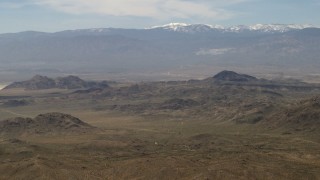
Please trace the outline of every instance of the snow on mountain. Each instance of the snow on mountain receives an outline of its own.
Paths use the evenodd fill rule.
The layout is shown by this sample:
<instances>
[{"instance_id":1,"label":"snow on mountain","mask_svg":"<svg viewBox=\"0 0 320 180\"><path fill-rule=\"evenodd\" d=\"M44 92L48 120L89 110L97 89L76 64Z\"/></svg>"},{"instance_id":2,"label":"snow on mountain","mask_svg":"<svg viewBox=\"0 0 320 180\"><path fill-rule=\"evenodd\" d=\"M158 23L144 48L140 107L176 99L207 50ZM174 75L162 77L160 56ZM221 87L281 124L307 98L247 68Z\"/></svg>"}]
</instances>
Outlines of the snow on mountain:
<instances>
[{"instance_id":1,"label":"snow on mountain","mask_svg":"<svg viewBox=\"0 0 320 180\"><path fill-rule=\"evenodd\" d=\"M177 32L192 33L202 32L206 32L214 30L223 30L224 28L223 26L217 25L198 24L193 24L179 23L172 23L161 26L155 26L147 29L160 29Z\"/></svg>"},{"instance_id":2,"label":"snow on mountain","mask_svg":"<svg viewBox=\"0 0 320 180\"><path fill-rule=\"evenodd\" d=\"M110 32L112 28L92 28L90 29L82 29L68 30L57 32L55 33L58 34L75 34L73 35L82 34L103 34L108 33Z\"/></svg>"},{"instance_id":3,"label":"snow on mountain","mask_svg":"<svg viewBox=\"0 0 320 180\"><path fill-rule=\"evenodd\" d=\"M243 25L234 26L226 27L219 25L198 24L176 23L171 23L160 26L155 26L148 28L143 29L146 30L162 30L166 31L184 33L193 34L197 33L216 32L231 32L235 33L246 32L252 32L273 33L282 33L294 30L300 30L306 28L315 27L307 24L305 25L293 24L257 24L249 26ZM72 33L77 34L81 33L90 34L104 34L111 33L120 29L114 28L93 28L91 29L83 29L69 30L58 32L59 33Z\"/></svg>"},{"instance_id":4,"label":"snow on mountain","mask_svg":"<svg viewBox=\"0 0 320 180\"><path fill-rule=\"evenodd\" d=\"M150 28L146 28L149 29L159 29L157 28L171 30L176 31L180 28L191 26L191 24L181 23L169 23L171 24L167 24L160 26L154 26Z\"/></svg>"},{"instance_id":5,"label":"snow on mountain","mask_svg":"<svg viewBox=\"0 0 320 180\"><path fill-rule=\"evenodd\" d=\"M256 25L246 26L242 25L238 26L234 26L227 28L227 31L234 32L250 31L269 32L282 32L280 33L287 32L293 30L299 30L312 27L314 26L306 24L305 25L295 24L254 24Z\"/></svg>"},{"instance_id":6,"label":"snow on mountain","mask_svg":"<svg viewBox=\"0 0 320 180\"><path fill-rule=\"evenodd\" d=\"M314 26L307 24L303 25L297 24L257 24L249 26L244 25L240 25L236 26L226 27L219 25L196 24L177 23L172 23L160 26L156 26L146 29L159 29L176 32L190 33L207 32L211 31L232 32L237 32L254 31L259 32L274 33L278 32L280 33L287 32L293 30L300 30L306 28L314 27Z\"/></svg>"}]
</instances>

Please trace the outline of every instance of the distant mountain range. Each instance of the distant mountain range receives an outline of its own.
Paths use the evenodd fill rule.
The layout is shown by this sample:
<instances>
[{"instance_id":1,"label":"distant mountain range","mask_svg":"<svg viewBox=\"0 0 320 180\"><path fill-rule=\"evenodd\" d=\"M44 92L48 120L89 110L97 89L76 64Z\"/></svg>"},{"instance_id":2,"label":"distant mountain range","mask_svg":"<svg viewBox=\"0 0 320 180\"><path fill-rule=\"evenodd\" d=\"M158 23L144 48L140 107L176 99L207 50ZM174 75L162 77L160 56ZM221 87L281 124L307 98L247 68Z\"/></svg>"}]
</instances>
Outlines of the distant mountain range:
<instances>
[{"instance_id":1,"label":"distant mountain range","mask_svg":"<svg viewBox=\"0 0 320 180\"><path fill-rule=\"evenodd\" d=\"M29 31L18 33L0 34L0 57L2 81L9 77L18 77L15 80L37 74L41 74L53 76L59 76L63 73L84 74L94 73L98 74L113 73L127 74L129 78L134 73L142 74L148 72L156 72L163 73L179 71L196 67L203 67L195 74L209 75L203 68L214 67L223 67L222 69L254 67L262 73L269 73L270 69L277 72L286 72L291 71L308 74L317 73L320 67L319 59L320 55L320 29L309 25L267 25L239 26L227 27L199 24L192 25L180 23L171 23L171 24L144 29L127 29L105 28L69 30L53 33L49 33Z\"/></svg>"},{"instance_id":2,"label":"distant mountain range","mask_svg":"<svg viewBox=\"0 0 320 180\"><path fill-rule=\"evenodd\" d=\"M308 24L301 25L299 24L257 24L249 26L244 25L240 25L228 27L226 27L219 25L196 24L177 23L172 23L161 26L155 26L148 29L159 29L177 32L192 33L208 32L212 31L229 32L238 32L236 33L248 31L265 32L273 33L280 32L280 33L308 28L314 28L315 26Z\"/></svg>"}]
</instances>

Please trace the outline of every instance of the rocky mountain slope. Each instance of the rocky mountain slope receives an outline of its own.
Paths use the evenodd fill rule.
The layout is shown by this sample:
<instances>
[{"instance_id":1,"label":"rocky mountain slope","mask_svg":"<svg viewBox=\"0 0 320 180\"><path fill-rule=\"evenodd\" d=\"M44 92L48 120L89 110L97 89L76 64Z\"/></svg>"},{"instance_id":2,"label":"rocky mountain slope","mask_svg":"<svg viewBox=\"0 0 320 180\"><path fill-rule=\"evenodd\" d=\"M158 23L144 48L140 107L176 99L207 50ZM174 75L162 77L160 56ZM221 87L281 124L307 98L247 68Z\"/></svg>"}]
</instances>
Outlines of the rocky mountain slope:
<instances>
[{"instance_id":1,"label":"rocky mountain slope","mask_svg":"<svg viewBox=\"0 0 320 180\"><path fill-rule=\"evenodd\" d=\"M61 134L61 133L65 134L76 133L85 133L97 129L92 126L84 122L77 118L67 114L59 113L47 113L45 114L41 114L33 118L25 118L19 117L0 121L0 129L2 135L30 135L57 134Z\"/></svg>"},{"instance_id":2,"label":"rocky mountain slope","mask_svg":"<svg viewBox=\"0 0 320 180\"><path fill-rule=\"evenodd\" d=\"M316 133L320 131L320 99L319 95L314 97L309 99L303 100L296 104L288 108L283 111L276 113L272 116L268 118L267 117L265 121L262 121L262 124L267 127L274 128L279 128L288 129L290 133L302 131L303 132Z\"/></svg>"},{"instance_id":3,"label":"rocky mountain slope","mask_svg":"<svg viewBox=\"0 0 320 180\"><path fill-rule=\"evenodd\" d=\"M242 82L255 81L259 80L255 77L244 74L239 74L235 72L231 71L223 71L219 73L214 76L213 75L213 79L217 80L218 81L235 81L240 82L238 81Z\"/></svg>"},{"instance_id":4,"label":"rocky mountain slope","mask_svg":"<svg viewBox=\"0 0 320 180\"><path fill-rule=\"evenodd\" d=\"M5 87L4 89L21 88L23 88L27 90L31 90L50 89L54 88L63 89L71 89L90 88L104 88L108 87L108 86L107 82L103 81L104 82L88 82L83 80L76 76L59 77L55 79L49 78L45 76L35 75L37 76L35 76L29 80L21 82L15 82Z\"/></svg>"}]
</instances>

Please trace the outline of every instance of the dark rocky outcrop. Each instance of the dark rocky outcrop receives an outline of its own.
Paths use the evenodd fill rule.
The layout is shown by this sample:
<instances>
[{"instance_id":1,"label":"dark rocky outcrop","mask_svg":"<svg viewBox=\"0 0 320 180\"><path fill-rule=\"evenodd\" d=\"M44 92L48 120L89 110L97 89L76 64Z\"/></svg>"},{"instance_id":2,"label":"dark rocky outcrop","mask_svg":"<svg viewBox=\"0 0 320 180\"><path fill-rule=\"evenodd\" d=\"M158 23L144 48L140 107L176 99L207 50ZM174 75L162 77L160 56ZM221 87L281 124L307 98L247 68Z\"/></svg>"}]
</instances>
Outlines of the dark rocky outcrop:
<instances>
[{"instance_id":1,"label":"dark rocky outcrop","mask_svg":"<svg viewBox=\"0 0 320 180\"><path fill-rule=\"evenodd\" d=\"M14 107L21 106L25 106L29 104L29 101L23 99L21 100L9 100L3 103L3 106L8 107Z\"/></svg>"},{"instance_id":2,"label":"dark rocky outcrop","mask_svg":"<svg viewBox=\"0 0 320 180\"><path fill-rule=\"evenodd\" d=\"M223 71L217 74L213 77L214 80L223 81L228 81L245 82L254 81L258 80L258 79L252 76L251 76L244 74L239 74L235 72L231 71L225 71L227 70Z\"/></svg>"},{"instance_id":3,"label":"dark rocky outcrop","mask_svg":"<svg viewBox=\"0 0 320 180\"><path fill-rule=\"evenodd\" d=\"M177 110L186 108L196 106L200 104L200 103L191 99L185 99L173 98L175 99L170 99L166 101L161 105L160 109L166 109Z\"/></svg>"},{"instance_id":4,"label":"dark rocky outcrop","mask_svg":"<svg viewBox=\"0 0 320 180\"><path fill-rule=\"evenodd\" d=\"M60 77L55 80L55 86L59 88L66 89L75 89L80 88L87 87L87 82L83 80L76 76L69 76L65 77Z\"/></svg>"},{"instance_id":5,"label":"dark rocky outcrop","mask_svg":"<svg viewBox=\"0 0 320 180\"><path fill-rule=\"evenodd\" d=\"M302 101L298 104L291 107L283 111L276 113L262 122L265 125L272 126L270 127L277 128L281 128L290 129L296 131L311 132L316 131L314 132L319 132L320 128L320 97L316 97Z\"/></svg>"},{"instance_id":6,"label":"dark rocky outcrop","mask_svg":"<svg viewBox=\"0 0 320 180\"><path fill-rule=\"evenodd\" d=\"M39 115L34 118L28 118L18 117L5 120L0 122L0 126L1 134L18 135L25 134L23 135L46 134L58 134L63 133L61 134L78 133L86 133L96 129L96 128L84 122L77 118L67 114L59 113L55 112L53 113L48 113Z\"/></svg>"},{"instance_id":7,"label":"dark rocky outcrop","mask_svg":"<svg viewBox=\"0 0 320 180\"><path fill-rule=\"evenodd\" d=\"M5 87L4 89L20 88L31 89L29 90L38 89L47 89L54 88L55 86L55 81L52 79L45 76L36 75L31 79L27 81L17 82L15 82Z\"/></svg>"},{"instance_id":8,"label":"dark rocky outcrop","mask_svg":"<svg viewBox=\"0 0 320 180\"><path fill-rule=\"evenodd\" d=\"M23 88L27 90L33 90L50 89L54 88L63 89L71 89L92 88L104 88L109 87L107 82L106 81L98 82L92 82L85 81L76 76L59 77L55 79L49 78L45 76L36 75L31 79L26 81L20 82L15 82L11 84L4 88L5 89L19 88Z\"/></svg>"}]
</instances>

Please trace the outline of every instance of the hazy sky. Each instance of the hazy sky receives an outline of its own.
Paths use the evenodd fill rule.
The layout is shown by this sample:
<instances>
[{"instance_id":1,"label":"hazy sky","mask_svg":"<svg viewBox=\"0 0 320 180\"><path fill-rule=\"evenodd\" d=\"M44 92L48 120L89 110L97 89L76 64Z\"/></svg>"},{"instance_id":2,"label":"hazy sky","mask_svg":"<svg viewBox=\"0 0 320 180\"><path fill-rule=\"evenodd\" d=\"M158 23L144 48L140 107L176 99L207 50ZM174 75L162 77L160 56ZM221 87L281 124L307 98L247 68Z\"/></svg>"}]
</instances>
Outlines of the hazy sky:
<instances>
[{"instance_id":1,"label":"hazy sky","mask_svg":"<svg viewBox=\"0 0 320 180\"><path fill-rule=\"evenodd\" d=\"M107 27L132 28L142 28L174 22L196 23L217 24L228 26L242 24L247 25L259 23L307 24L320 25L320 0L0 0L0 20L1 24L0 33L11 32L16 32L28 30L45 31L50 32L70 29Z\"/></svg>"}]
</instances>

